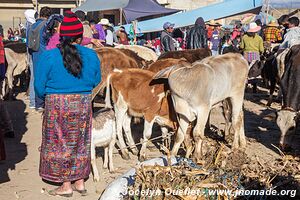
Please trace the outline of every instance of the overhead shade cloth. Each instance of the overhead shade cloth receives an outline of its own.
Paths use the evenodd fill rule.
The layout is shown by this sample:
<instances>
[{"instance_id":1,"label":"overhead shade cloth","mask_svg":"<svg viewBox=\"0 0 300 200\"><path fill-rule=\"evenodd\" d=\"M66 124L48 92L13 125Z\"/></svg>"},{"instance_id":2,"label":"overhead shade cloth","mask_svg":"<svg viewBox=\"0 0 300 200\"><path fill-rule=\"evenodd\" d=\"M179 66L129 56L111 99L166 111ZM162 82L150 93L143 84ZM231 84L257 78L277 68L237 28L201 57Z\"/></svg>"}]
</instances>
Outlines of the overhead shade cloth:
<instances>
[{"instance_id":1,"label":"overhead shade cloth","mask_svg":"<svg viewBox=\"0 0 300 200\"><path fill-rule=\"evenodd\" d=\"M274 8L281 9L281 8L284 9L284 8L289 9L293 9L300 8L300 0L269 0L270 6Z\"/></svg>"},{"instance_id":2,"label":"overhead shade cloth","mask_svg":"<svg viewBox=\"0 0 300 200\"><path fill-rule=\"evenodd\" d=\"M78 10L81 10L85 12L96 11L110 10L114 9L118 9L123 8L127 6L129 2L129 0L85 0L87 1L80 6L72 10L74 12Z\"/></svg>"},{"instance_id":3,"label":"overhead shade cloth","mask_svg":"<svg viewBox=\"0 0 300 200\"><path fill-rule=\"evenodd\" d=\"M260 11L263 4L263 0L228 0L223 2L214 4L204 7L182 13L178 13L167 16L149 20L142 21L138 23L138 30L142 33L161 31L164 23L167 22L175 23L175 28L184 27L188 26L193 25L198 17L202 17L206 21L213 19L219 19L228 17L249 12L252 12L258 14ZM130 29L130 24L125 25L127 33Z\"/></svg>"},{"instance_id":4,"label":"overhead shade cloth","mask_svg":"<svg viewBox=\"0 0 300 200\"><path fill-rule=\"evenodd\" d=\"M162 6L155 0L130 0L128 4L124 9L124 15L127 22L128 23L129 23L134 20L142 17L151 16L161 14L172 14L180 11L181 10L173 9L169 9Z\"/></svg>"}]
</instances>

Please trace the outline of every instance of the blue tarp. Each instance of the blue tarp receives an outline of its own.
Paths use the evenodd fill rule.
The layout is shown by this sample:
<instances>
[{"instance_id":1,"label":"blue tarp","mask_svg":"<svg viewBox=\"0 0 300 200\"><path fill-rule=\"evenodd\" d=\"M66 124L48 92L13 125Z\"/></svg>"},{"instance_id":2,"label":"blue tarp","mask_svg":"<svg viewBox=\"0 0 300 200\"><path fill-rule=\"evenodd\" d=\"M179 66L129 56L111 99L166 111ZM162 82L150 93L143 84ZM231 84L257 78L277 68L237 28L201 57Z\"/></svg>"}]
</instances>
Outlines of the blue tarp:
<instances>
[{"instance_id":1,"label":"blue tarp","mask_svg":"<svg viewBox=\"0 0 300 200\"><path fill-rule=\"evenodd\" d=\"M171 14L181 11L179 10L166 8L162 6L154 0L130 0L127 6L123 9L125 18L126 18L127 23L129 23L134 20L143 17L157 15L162 14L166 15L167 14Z\"/></svg>"},{"instance_id":2,"label":"blue tarp","mask_svg":"<svg viewBox=\"0 0 300 200\"><path fill-rule=\"evenodd\" d=\"M300 8L300 0L270 0L269 2L271 7L279 9L284 8L291 9L295 9Z\"/></svg>"},{"instance_id":3,"label":"blue tarp","mask_svg":"<svg viewBox=\"0 0 300 200\"><path fill-rule=\"evenodd\" d=\"M219 19L244 13L249 12L254 12L259 13L263 4L263 0L228 0L223 2L211 5L182 13L178 13L167 16L149 20L138 22L138 30L143 33L161 31L164 23L168 21L175 24L175 28L189 26L194 24L196 19L201 16L206 21L213 19ZM125 25L126 31L129 32L130 28L130 24Z\"/></svg>"},{"instance_id":4,"label":"blue tarp","mask_svg":"<svg viewBox=\"0 0 300 200\"><path fill-rule=\"evenodd\" d=\"M85 12L96 11L110 10L115 9L119 9L127 6L129 2L129 0L92 0L86 0L82 5L72 10L74 12L78 10L81 10Z\"/></svg>"}]
</instances>

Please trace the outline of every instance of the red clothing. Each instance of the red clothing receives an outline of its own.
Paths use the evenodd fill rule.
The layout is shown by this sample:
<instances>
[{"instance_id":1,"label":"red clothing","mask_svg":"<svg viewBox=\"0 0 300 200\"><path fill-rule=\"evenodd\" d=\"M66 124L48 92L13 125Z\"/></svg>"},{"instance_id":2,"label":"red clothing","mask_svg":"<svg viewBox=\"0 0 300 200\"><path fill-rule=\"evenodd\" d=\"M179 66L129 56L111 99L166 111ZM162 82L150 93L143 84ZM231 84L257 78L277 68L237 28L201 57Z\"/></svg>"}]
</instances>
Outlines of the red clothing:
<instances>
[{"instance_id":1,"label":"red clothing","mask_svg":"<svg viewBox=\"0 0 300 200\"><path fill-rule=\"evenodd\" d=\"M4 51L4 47L3 40L2 36L0 36L0 64L5 63Z\"/></svg>"},{"instance_id":2,"label":"red clothing","mask_svg":"<svg viewBox=\"0 0 300 200\"><path fill-rule=\"evenodd\" d=\"M231 36L231 40L237 39L235 38L241 35L241 33L238 29L234 29Z\"/></svg>"},{"instance_id":3,"label":"red clothing","mask_svg":"<svg viewBox=\"0 0 300 200\"><path fill-rule=\"evenodd\" d=\"M212 27L208 27L207 32L208 39L210 39L212 36L213 31L214 31Z\"/></svg>"}]
</instances>

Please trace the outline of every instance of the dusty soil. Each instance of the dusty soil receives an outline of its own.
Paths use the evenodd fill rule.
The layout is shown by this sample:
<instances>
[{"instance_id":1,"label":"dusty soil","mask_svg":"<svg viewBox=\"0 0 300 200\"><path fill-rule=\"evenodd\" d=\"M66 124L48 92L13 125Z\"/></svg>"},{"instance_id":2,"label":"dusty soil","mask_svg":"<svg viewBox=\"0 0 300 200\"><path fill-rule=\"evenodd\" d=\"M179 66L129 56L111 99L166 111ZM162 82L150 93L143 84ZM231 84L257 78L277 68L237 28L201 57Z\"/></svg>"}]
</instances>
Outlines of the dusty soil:
<instances>
[{"instance_id":1,"label":"dusty soil","mask_svg":"<svg viewBox=\"0 0 300 200\"><path fill-rule=\"evenodd\" d=\"M16 134L16 138L12 139L6 139L7 160L0 162L0 196L2 200L19 199L29 200L41 199L50 200L63 199L60 197L49 197L42 189L51 189L56 186L46 183L40 178L38 173L39 163L39 153L38 148L41 141L41 114L28 108L28 101L22 92L18 96L16 101L6 102L8 108L13 121ZM266 108L266 93L261 91L258 95L246 93L244 105L245 111L245 128L247 139L247 145L246 154L250 157L257 157L263 162L273 162L280 157L278 150L271 145L278 146L280 134L275 122L272 118L274 112L280 108L279 103L274 103L271 108ZM131 154L131 160L123 160L115 148L114 163L117 172L111 175L106 169L102 169L102 161L103 151L99 148L97 163L102 177L101 181L97 183L93 182L92 173L86 183L86 187L89 193L87 197L82 197L75 193L71 199L98 199L107 185L117 177L135 165L138 161L137 157ZM224 122L223 118L220 114L220 109L215 109L212 113L211 121L214 128L224 129ZM157 147L157 143L153 142L148 149L148 158L156 157L162 154ZM293 138L294 149L299 149L300 133ZM142 126L138 126L135 130L135 137L138 142L142 131ZM297 155L297 151L292 152Z\"/></svg>"}]
</instances>

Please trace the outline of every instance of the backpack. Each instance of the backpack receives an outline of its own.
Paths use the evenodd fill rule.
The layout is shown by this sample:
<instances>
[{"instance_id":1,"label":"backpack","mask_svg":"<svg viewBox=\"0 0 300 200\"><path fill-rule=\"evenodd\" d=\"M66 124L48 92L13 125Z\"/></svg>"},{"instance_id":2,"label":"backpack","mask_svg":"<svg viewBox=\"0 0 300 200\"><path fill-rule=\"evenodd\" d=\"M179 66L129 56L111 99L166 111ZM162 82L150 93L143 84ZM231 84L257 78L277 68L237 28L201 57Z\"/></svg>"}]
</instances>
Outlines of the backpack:
<instances>
[{"instance_id":1,"label":"backpack","mask_svg":"<svg viewBox=\"0 0 300 200\"><path fill-rule=\"evenodd\" d=\"M28 33L28 41L27 46L28 44L28 48L34 51L38 51L40 46L40 31L46 23L46 19L45 21L41 22L38 26L34 28L30 27L30 29Z\"/></svg>"}]
</instances>

